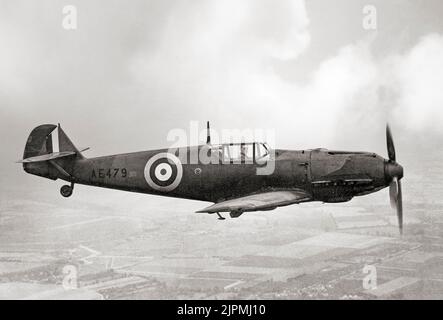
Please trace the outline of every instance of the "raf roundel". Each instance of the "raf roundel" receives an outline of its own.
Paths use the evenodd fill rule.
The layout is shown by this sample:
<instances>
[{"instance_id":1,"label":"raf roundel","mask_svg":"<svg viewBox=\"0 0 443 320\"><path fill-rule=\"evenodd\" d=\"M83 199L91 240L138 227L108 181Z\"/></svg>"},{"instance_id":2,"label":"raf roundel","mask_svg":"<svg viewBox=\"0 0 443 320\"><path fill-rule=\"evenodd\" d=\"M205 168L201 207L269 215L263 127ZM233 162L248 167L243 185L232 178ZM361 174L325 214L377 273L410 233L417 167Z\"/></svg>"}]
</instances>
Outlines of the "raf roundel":
<instances>
[{"instance_id":1,"label":"raf roundel","mask_svg":"<svg viewBox=\"0 0 443 320\"><path fill-rule=\"evenodd\" d=\"M144 173L145 179L149 186L156 190L168 192L173 190L179 185L183 175L183 170L182 165L178 157L170 153L158 153L152 157L148 160L145 166Z\"/></svg>"}]
</instances>

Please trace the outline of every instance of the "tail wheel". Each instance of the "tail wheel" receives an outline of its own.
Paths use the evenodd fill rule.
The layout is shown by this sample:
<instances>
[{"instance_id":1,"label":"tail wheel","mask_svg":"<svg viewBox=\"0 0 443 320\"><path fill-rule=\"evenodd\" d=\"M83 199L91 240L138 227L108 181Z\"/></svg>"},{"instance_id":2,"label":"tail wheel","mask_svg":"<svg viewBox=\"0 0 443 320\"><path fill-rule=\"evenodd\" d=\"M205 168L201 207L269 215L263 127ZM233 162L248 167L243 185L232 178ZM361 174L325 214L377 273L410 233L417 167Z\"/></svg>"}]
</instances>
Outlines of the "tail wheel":
<instances>
[{"instance_id":1,"label":"tail wheel","mask_svg":"<svg viewBox=\"0 0 443 320\"><path fill-rule=\"evenodd\" d=\"M73 186L65 185L63 185L60 190L61 195L64 197L70 197L72 195L73 191Z\"/></svg>"}]
</instances>

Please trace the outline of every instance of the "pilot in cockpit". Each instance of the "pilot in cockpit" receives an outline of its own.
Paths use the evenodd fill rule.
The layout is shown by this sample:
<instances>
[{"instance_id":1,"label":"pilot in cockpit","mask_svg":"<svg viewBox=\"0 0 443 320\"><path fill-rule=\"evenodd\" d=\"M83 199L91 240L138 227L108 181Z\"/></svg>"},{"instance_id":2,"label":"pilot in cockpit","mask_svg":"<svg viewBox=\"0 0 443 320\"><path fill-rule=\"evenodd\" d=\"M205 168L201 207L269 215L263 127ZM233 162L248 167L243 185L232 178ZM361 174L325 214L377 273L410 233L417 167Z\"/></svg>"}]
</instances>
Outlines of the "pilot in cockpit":
<instances>
[{"instance_id":1,"label":"pilot in cockpit","mask_svg":"<svg viewBox=\"0 0 443 320\"><path fill-rule=\"evenodd\" d=\"M248 156L247 155L247 146L244 144L242 144L241 147L241 151L240 153L241 157L241 161L244 162L246 161L244 160L246 160Z\"/></svg>"}]
</instances>

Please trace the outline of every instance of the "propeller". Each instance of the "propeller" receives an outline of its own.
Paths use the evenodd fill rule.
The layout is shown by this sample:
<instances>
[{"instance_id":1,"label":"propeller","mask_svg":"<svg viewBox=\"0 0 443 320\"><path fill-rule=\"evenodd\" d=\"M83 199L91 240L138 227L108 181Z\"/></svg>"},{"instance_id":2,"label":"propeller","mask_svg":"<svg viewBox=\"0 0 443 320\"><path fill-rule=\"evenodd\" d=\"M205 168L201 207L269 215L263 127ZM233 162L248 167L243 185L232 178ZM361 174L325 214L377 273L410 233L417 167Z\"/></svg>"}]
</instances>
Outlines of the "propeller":
<instances>
[{"instance_id":1,"label":"propeller","mask_svg":"<svg viewBox=\"0 0 443 320\"><path fill-rule=\"evenodd\" d=\"M386 129L387 149L389 160L386 165L386 174L389 180L391 180L389 186L389 191L391 206L396 209L400 234L402 234L403 228L403 217L402 194L401 181L400 181L403 176L403 168L396 161L396 154L393 139L389 125L387 125Z\"/></svg>"}]
</instances>

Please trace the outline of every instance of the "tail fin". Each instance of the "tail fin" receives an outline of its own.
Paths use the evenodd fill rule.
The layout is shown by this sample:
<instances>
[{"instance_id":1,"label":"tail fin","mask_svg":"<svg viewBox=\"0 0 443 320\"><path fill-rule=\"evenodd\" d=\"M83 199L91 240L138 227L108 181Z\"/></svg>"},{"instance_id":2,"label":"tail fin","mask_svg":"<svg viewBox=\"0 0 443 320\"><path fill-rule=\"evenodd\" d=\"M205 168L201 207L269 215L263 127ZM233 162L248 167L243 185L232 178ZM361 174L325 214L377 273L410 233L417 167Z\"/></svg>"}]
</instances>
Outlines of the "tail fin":
<instances>
[{"instance_id":1,"label":"tail fin","mask_svg":"<svg viewBox=\"0 0 443 320\"><path fill-rule=\"evenodd\" d=\"M36 156L52 153L53 151L52 142L52 138L51 134L58 126L51 124L45 124L34 128L30 134L26 143L23 157L24 159Z\"/></svg>"},{"instance_id":2,"label":"tail fin","mask_svg":"<svg viewBox=\"0 0 443 320\"><path fill-rule=\"evenodd\" d=\"M62 129L59 123L58 128L59 152L53 152L52 133L58 126L51 124L45 124L34 128L30 134L26 143L23 158L19 163L23 163L23 167L26 172L36 175L52 179L56 179L60 177L67 179L71 178L70 174L75 159L84 159L83 155L74 145Z\"/></svg>"},{"instance_id":3,"label":"tail fin","mask_svg":"<svg viewBox=\"0 0 443 320\"><path fill-rule=\"evenodd\" d=\"M76 153L77 157L77 158L82 159L84 158L80 151L74 145L66 134L61 127L59 123L58 126L58 132L59 150L60 152L71 151Z\"/></svg>"}]
</instances>

